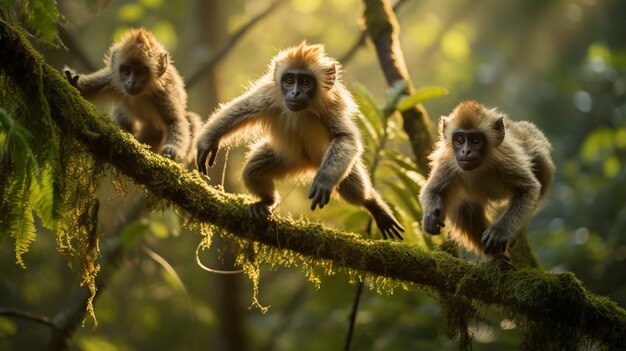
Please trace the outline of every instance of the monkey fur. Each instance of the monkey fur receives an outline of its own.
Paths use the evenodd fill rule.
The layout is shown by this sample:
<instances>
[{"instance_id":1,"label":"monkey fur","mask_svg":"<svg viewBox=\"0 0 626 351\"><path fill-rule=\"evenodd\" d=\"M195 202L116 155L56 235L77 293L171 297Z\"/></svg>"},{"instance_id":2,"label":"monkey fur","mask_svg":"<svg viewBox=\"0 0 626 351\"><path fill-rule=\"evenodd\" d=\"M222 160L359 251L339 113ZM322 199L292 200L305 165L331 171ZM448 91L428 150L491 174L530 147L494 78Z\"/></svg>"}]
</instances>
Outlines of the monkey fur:
<instances>
[{"instance_id":1,"label":"monkey fur","mask_svg":"<svg viewBox=\"0 0 626 351\"><path fill-rule=\"evenodd\" d=\"M251 219L266 220L279 201L274 180L315 172L309 196L312 201L311 209L322 208L329 202L331 193L336 190L344 199L353 204L364 206L372 215L384 238L402 238L401 233L404 229L395 218L390 209L372 185L361 158L362 146L358 129L353 119L357 112L356 103L339 78L340 63L325 54L323 45L308 45L303 42L299 46L283 50L273 58L265 74L250 86L244 94L219 107L209 118L197 141L197 165L200 172L206 174L206 165L213 166L218 148L229 144L232 139L245 131L259 139L252 148L243 171L243 178L247 189L260 200L248 206Z\"/></svg>"},{"instance_id":2,"label":"monkey fur","mask_svg":"<svg viewBox=\"0 0 626 351\"><path fill-rule=\"evenodd\" d=\"M193 140L200 130L202 123L199 115L187 111L187 95L183 81L170 59L169 54L149 31L142 28L130 30L117 42L110 47L104 59L105 68L89 74L78 74L68 67L64 67L64 73L71 84L77 88L84 97L92 102L110 109L110 116L122 129L131 133L141 142L149 145L152 151L165 155L179 162L192 163L195 153Z\"/></svg>"},{"instance_id":3,"label":"monkey fur","mask_svg":"<svg viewBox=\"0 0 626 351\"><path fill-rule=\"evenodd\" d=\"M488 109L473 101L464 101L459 104L449 116L441 118L439 125L439 138L432 153L429 157L431 164L430 175L419 196L423 212L423 230L431 234L438 234L445 224L452 238L466 248L508 264L507 247L514 244L518 235L525 235L524 228L537 209L552 181L555 169L550 153L551 145L542 132L532 123L523 121L515 122L495 109Z\"/></svg>"}]
</instances>

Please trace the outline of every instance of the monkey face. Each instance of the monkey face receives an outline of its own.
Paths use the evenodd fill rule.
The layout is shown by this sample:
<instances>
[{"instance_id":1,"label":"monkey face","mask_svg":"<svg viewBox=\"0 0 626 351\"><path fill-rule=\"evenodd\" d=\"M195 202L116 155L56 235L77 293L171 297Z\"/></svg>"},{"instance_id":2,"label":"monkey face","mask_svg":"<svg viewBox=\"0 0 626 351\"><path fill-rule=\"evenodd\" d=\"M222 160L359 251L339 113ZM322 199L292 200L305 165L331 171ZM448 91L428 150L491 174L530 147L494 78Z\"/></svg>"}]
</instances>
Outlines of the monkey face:
<instances>
[{"instance_id":1,"label":"monkey face","mask_svg":"<svg viewBox=\"0 0 626 351\"><path fill-rule=\"evenodd\" d=\"M149 80L150 76L150 72L149 68L145 65L138 63L132 62L128 62L120 65L119 70L120 79L123 85L124 91L130 95L135 95L139 94L143 91Z\"/></svg>"},{"instance_id":2,"label":"monkey face","mask_svg":"<svg viewBox=\"0 0 626 351\"><path fill-rule=\"evenodd\" d=\"M477 168L482 162L486 149L487 145L485 133L477 129L463 130L465 129L458 129L453 133L452 140L452 145L458 165L464 170L469 171Z\"/></svg>"},{"instance_id":3,"label":"monkey face","mask_svg":"<svg viewBox=\"0 0 626 351\"><path fill-rule=\"evenodd\" d=\"M287 69L281 78L281 90L283 94L285 103L288 109L295 112L303 110L311 104L316 92L317 82L315 76L307 70L295 69Z\"/></svg>"}]
</instances>

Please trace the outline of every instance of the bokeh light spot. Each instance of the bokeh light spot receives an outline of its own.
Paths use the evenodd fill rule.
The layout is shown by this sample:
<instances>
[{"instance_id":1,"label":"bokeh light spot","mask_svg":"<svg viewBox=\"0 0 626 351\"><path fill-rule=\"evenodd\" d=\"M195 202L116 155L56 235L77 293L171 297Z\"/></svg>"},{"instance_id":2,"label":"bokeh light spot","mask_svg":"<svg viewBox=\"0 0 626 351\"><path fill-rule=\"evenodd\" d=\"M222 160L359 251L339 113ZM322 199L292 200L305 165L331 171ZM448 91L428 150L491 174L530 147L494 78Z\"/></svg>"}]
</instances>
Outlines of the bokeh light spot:
<instances>
[{"instance_id":1,"label":"bokeh light spot","mask_svg":"<svg viewBox=\"0 0 626 351\"><path fill-rule=\"evenodd\" d=\"M586 113L591 111L593 103L593 100L591 96L588 92L584 91L579 91L575 93L574 98L574 104L576 108L582 112Z\"/></svg>"},{"instance_id":2,"label":"bokeh light spot","mask_svg":"<svg viewBox=\"0 0 626 351\"><path fill-rule=\"evenodd\" d=\"M443 35L441 44L441 48L444 54L449 57L455 59L464 59L468 57L470 53L470 49L468 41L466 37L460 31L456 30L449 30Z\"/></svg>"},{"instance_id":3,"label":"bokeh light spot","mask_svg":"<svg viewBox=\"0 0 626 351\"><path fill-rule=\"evenodd\" d=\"M292 7L297 11L303 13L312 13L318 10L321 4L321 0L292 0Z\"/></svg>"}]
</instances>

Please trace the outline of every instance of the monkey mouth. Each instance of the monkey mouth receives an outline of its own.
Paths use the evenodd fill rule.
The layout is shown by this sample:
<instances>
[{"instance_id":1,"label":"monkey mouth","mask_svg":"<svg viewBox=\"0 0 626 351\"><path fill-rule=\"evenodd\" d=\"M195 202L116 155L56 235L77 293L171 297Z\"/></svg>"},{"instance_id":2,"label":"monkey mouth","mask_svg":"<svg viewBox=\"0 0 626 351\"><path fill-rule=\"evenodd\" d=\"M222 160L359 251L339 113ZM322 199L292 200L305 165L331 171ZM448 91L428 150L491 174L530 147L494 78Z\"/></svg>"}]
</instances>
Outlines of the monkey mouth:
<instances>
[{"instance_id":1,"label":"monkey mouth","mask_svg":"<svg viewBox=\"0 0 626 351\"><path fill-rule=\"evenodd\" d=\"M126 88L125 90L127 94L132 96L137 95L142 92L142 89L138 88Z\"/></svg>"},{"instance_id":2,"label":"monkey mouth","mask_svg":"<svg viewBox=\"0 0 626 351\"><path fill-rule=\"evenodd\" d=\"M302 110L306 108L307 106L307 104L302 102L296 101L285 101L285 103L287 107L290 111L297 112Z\"/></svg>"},{"instance_id":3,"label":"monkey mouth","mask_svg":"<svg viewBox=\"0 0 626 351\"><path fill-rule=\"evenodd\" d=\"M481 163L474 160L457 160L458 165L464 170L466 171L470 171L476 169L480 164Z\"/></svg>"}]
</instances>

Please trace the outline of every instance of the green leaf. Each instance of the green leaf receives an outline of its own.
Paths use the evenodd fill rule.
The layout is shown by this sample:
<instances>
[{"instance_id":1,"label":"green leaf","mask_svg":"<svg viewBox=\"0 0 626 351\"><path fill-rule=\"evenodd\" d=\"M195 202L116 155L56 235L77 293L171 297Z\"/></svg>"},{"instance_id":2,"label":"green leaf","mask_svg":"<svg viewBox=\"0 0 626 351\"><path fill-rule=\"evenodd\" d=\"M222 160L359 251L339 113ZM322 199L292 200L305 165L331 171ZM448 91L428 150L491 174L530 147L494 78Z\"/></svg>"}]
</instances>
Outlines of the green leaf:
<instances>
[{"instance_id":1,"label":"green leaf","mask_svg":"<svg viewBox=\"0 0 626 351\"><path fill-rule=\"evenodd\" d=\"M0 109L0 133L5 137L2 146L4 156L2 161L8 165L8 181L3 186L0 196L4 201L0 204L3 214L0 224L0 230L5 231L15 240L15 246L16 262L23 267L25 266L21 256L28 251L30 245L35 239L36 235L32 211L29 205L28 196L30 192L31 180L40 174L28 140L33 138L19 123L11 118L5 110Z\"/></svg>"},{"instance_id":2,"label":"green leaf","mask_svg":"<svg viewBox=\"0 0 626 351\"><path fill-rule=\"evenodd\" d=\"M396 175L408 191L409 194L413 195L417 198L421 188L420 181L416 180L409 176L409 174L418 175L418 173L412 172L410 173L396 167L390 167L391 171Z\"/></svg>"},{"instance_id":3,"label":"green leaf","mask_svg":"<svg viewBox=\"0 0 626 351\"><path fill-rule=\"evenodd\" d=\"M45 164L39 180L38 181L34 175L30 185L30 196L29 200L33 208L42 222L48 229L55 230L59 218L61 213L61 206L62 200L60 197L59 190L55 188L58 183L58 178L51 164Z\"/></svg>"},{"instance_id":4,"label":"green leaf","mask_svg":"<svg viewBox=\"0 0 626 351\"><path fill-rule=\"evenodd\" d=\"M422 215L421 210L417 207L417 203L416 196L411 195L407 190L399 186L395 183L388 180L381 180L396 196L401 202L399 205L403 207L412 217L418 220L421 219Z\"/></svg>"},{"instance_id":5,"label":"green leaf","mask_svg":"<svg viewBox=\"0 0 626 351\"><path fill-rule=\"evenodd\" d=\"M368 135L375 143L380 139L383 132L384 113L379 109L373 98L367 89L362 85L356 84L353 90L353 94L362 114L362 118L360 115L359 117Z\"/></svg>"},{"instance_id":6,"label":"green leaf","mask_svg":"<svg viewBox=\"0 0 626 351\"><path fill-rule=\"evenodd\" d=\"M22 12L29 30L33 32L36 37L45 42L55 47L59 47L61 43L57 26L57 24L63 20L63 18L59 12L55 0L24 0L22 4Z\"/></svg>"},{"instance_id":7,"label":"green leaf","mask_svg":"<svg viewBox=\"0 0 626 351\"><path fill-rule=\"evenodd\" d=\"M414 171L419 173L419 168L413 160L394 150L384 150L384 156L387 156L389 160L393 161L396 165L408 171Z\"/></svg>"},{"instance_id":8,"label":"green leaf","mask_svg":"<svg viewBox=\"0 0 626 351\"><path fill-rule=\"evenodd\" d=\"M424 87L418 89L410 96L404 98L399 101L397 105L397 109L402 112L412 108L416 105L435 98L447 95L449 92L446 88L434 86Z\"/></svg>"},{"instance_id":9,"label":"green leaf","mask_svg":"<svg viewBox=\"0 0 626 351\"><path fill-rule=\"evenodd\" d=\"M399 80L394 83L387 91L385 94L385 104L382 109L384 112L385 116L387 116L394 112L399 98L406 90L408 85L407 81L403 80Z\"/></svg>"},{"instance_id":10,"label":"green leaf","mask_svg":"<svg viewBox=\"0 0 626 351\"><path fill-rule=\"evenodd\" d=\"M139 222L134 222L129 224L125 225L120 235L122 245L126 248L130 248L134 247L145 234L150 226Z\"/></svg>"},{"instance_id":11,"label":"green leaf","mask_svg":"<svg viewBox=\"0 0 626 351\"><path fill-rule=\"evenodd\" d=\"M21 208L17 210L19 216L13 223L10 229L15 240L15 247L16 261L21 267L25 268L25 263L23 262L22 255L28 252L30 245L36 240L36 234L33 215L31 210L27 205L27 203L23 203Z\"/></svg>"}]
</instances>

